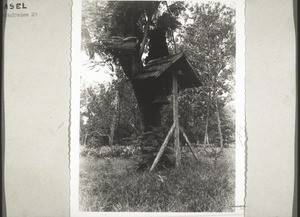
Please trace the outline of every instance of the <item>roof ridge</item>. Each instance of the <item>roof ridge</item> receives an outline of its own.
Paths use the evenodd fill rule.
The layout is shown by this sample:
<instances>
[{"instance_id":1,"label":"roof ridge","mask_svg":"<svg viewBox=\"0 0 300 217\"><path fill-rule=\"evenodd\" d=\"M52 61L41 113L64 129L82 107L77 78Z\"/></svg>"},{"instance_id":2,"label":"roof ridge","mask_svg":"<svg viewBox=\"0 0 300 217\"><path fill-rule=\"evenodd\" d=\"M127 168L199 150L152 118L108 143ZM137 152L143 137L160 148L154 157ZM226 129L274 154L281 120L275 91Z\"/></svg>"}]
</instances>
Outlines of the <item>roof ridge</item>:
<instances>
[{"instance_id":1,"label":"roof ridge","mask_svg":"<svg viewBox=\"0 0 300 217\"><path fill-rule=\"evenodd\" d=\"M181 56L185 55L185 51L181 51L181 52L174 54L165 56L151 60L145 65L145 67L149 67L151 66L156 62L160 60L164 60L170 58L171 58L178 55L178 56L181 55Z\"/></svg>"}]
</instances>

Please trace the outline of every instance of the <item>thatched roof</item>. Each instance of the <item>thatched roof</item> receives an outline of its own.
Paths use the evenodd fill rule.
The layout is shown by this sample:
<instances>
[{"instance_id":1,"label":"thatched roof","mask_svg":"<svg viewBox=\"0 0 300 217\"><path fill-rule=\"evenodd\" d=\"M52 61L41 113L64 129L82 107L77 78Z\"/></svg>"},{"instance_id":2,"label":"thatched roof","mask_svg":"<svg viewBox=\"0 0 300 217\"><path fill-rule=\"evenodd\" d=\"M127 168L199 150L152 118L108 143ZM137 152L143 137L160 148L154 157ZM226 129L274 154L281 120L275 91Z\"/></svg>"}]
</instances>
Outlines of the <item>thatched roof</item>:
<instances>
[{"instance_id":1,"label":"thatched roof","mask_svg":"<svg viewBox=\"0 0 300 217\"><path fill-rule=\"evenodd\" d=\"M181 70L181 74L177 74L179 86L183 89L188 88L200 86L202 85L201 82L199 73L192 67L187 58L184 52L182 52L172 55L150 61L143 69L140 74L131 79L134 79L142 81L157 79L163 77L168 74L174 73L176 71Z\"/></svg>"}]
</instances>

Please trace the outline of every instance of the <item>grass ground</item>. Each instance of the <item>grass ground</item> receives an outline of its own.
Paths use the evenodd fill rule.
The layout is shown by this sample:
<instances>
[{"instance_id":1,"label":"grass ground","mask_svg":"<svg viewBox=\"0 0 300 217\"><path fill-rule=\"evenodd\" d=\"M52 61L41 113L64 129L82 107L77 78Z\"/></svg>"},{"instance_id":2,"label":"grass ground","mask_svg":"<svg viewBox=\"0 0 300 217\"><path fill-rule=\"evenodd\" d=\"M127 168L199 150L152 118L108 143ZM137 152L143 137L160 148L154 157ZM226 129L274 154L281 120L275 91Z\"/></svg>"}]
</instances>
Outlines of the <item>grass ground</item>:
<instances>
[{"instance_id":1,"label":"grass ground","mask_svg":"<svg viewBox=\"0 0 300 217\"><path fill-rule=\"evenodd\" d=\"M110 211L117 212L119 211L140 212L228 212L233 211L234 201L235 177L234 149L230 148L225 150L224 155L214 164L213 160L207 157L203 157L198 161L194 161L191 157L184 161L182 166L166 170L153 172L136 172L132 168L134 161L130 159L114 158L109 159L97 158L89 156L81 157L80 166L80 211Z\"/></svg>"}]
</instances>

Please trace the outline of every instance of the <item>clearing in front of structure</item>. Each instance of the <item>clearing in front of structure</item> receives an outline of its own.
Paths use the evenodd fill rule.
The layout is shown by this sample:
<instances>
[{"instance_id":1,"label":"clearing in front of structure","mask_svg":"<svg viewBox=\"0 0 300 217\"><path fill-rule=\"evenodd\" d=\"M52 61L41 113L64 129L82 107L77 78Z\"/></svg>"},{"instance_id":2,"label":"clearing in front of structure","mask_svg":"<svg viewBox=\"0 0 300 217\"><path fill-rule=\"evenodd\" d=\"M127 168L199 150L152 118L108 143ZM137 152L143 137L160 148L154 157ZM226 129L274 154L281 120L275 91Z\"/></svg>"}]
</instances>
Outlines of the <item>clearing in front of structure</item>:
<instances>
[{"instance_id":1,"label":"clearing in front of structure","mask_svg":"<svg viewBox=\"0 0 300 217\"><path fill-rule=\"evenodd\" d=\"M107 212L190 212L233 212L235 189L235 174L234 149L228 147L218 160L216 165L211 158L206 157L202 157L199 161L195 161L191 158L186 159L180 167L153 172L137 172L131 168L135 161L130 159L116 158L98 158L90 156L81 157L80 162L80 211Z\"/></svg>"}]
</instances>

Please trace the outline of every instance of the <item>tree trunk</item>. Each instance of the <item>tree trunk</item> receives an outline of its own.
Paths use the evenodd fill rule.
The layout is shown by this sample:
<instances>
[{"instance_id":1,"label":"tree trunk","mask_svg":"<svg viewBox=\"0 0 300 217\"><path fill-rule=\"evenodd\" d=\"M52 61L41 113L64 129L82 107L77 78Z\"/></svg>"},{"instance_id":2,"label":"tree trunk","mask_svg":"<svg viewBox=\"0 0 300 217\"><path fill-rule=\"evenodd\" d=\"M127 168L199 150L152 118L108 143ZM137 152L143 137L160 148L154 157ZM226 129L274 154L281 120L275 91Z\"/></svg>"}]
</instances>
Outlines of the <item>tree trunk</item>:
<instances>
[{"instance_id":1,"label":"tree trunk","mask_svg":"<svg viewBox=\"0 0 300 217\"><path fill-rule=\"evenodd\" d=\"M149 93L145 90L141 89L141 88L136 81L131 81L131 82L135 96L137 100L139 110L142 123L144 127L143 131L145 132L150 130L154 127L160 127L161 125L161 106L160 106L156 104L152 103L153 99L156 97L156 93ZM127 61L123 60L122 61L120 57L120 61L125 73L129 73L124 70L129 69L133 69L130 71L134 71L138 68L141 69L140 63L142 62L136 61L139 59L131 58L136 60L130 63Z\"/></svg>"},{"instance_id":2,"label":"tree trunk","mask_svg":"<svg viewBox=\"0 0 300 217\"><path fill-rule=\"evenodd\" d=\"M222 151L223 148L223 137L221 129L221 122L220 118L218 104L216 100L215 103L216 109L216 113L217 119L218 129L220 140L220 147Z\"/></svg>"},{"instance_id":3,"label":"tree trunk","mask_svg":"<svg viewBox=\"0 0 300 217\"><path fill-rule=\"evenodd\" d=\"M119 32L117 37L112 37L104 42L107 51L110 51L113 56L118 58L119 61L127 78L130 78L139 74L143 68L143 64L141 58L141 51L142 53L141 43L143 47L146 41L147 33L144 38L143 34L139 28L138 23L139 18L144 12L144 10L140 10L141 5L145 5L145 3L140 4L139 2L120 2L119 6L124 7L124 21L125 25L123 34ZM137 81L130 80L136 97L142 122L144 127L144 131L151 130L152 127L161 127L161 106L152 103L156 93L145 93L149 90L144 90L138 85ZM153 59L168 55L168 49L165 36L166 32L159 30L151 30L149 33L149 53L146 62ZM149 16L148 19L151 19L153 12L148 12ZM159 2L152 8L155 10L158 8ZM146 33L147 31L148 25L146 28Z\"/></svg>"},{"instance_id":4,"label":"tree trunk","mask_svg":"<svg viewBox=\"0 0 300 217\"><path fill-rule=\"evenodd\" d=\"M87 144L87 138L89 134L87 133L86 132L84 139L83 146L85 146L86 148Z\"/></svg>"},{"instance_id":5,"label":"tree trunk","mask_svg":"<svg viewBox=\"0 0 300 217\"><path fill-rule=\"evenodd\" d=\"M221 127L221 122L219 113L219 109L217 99L217 79L215 75L214 79L214 83L213 96L216 110L217 122L219 135L219 139L220 143L221 151L223 150L223 137Z\"/></svg>"},{"instance_id":6,"label":"tree trunk","mask_svg":"<svg viewBox=\"0 0 300 217\"><path fill-rule=\"evenodd\" d=\"M207 98L207 103L206 101L207 106L207 110L206 119L205 129L204 142L203 141L204 145L209 144L208 133L209 117L210 114L209 105L210 92L209 91Z\"/></svg>"},{"instance_id":7,"label":"tree trunk","mask_svg":"<svg viewBox=\"0 0 300 217\"><path fill-rule=\"evenodd\" d=\"M110 134L109 145L112 146L114 142L115 129L118 115L119 111L118 112L119 104L119 92L120 91L116 90L116 94L115 99L113 103L114 107L113 115L110 127Z\"/></svg>"}]
</instances>

